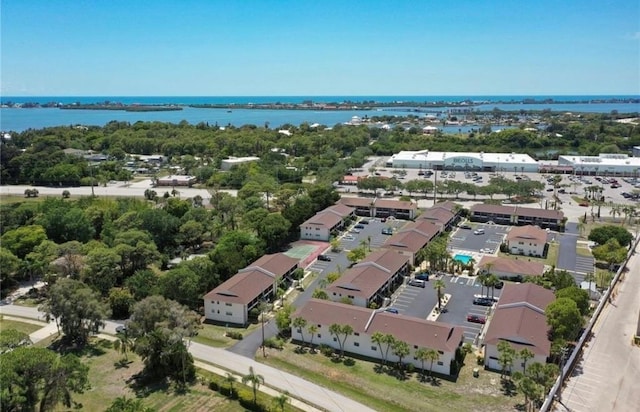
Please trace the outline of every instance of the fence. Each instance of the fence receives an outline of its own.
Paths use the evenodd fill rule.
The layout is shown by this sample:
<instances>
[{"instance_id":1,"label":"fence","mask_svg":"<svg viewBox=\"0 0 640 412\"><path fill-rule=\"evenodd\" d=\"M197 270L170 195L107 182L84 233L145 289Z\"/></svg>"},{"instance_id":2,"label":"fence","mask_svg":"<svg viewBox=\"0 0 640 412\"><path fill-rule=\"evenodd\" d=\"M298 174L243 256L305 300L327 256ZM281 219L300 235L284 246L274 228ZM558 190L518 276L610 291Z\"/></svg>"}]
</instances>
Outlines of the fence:
<instances>
[{"instance_id":1,"label":"fence","mask_svg":"<svg viewBox=\"0 0 640 412\"><path fill-rule=\"evenodd\" d=\"M634 253L640 241L640 237L636 237L634 244L630 249L624 262L619 268L611 282L609 287L605 292L585 329L580 338L574 350L562 369L560 375L549 392L540 410L541 412L545 412L549 411L558 393L562 391L562 387L564 380L573 369L577 361L579 355L583 350L585 342L589 337L596 322L603 309L608 303L614 288L619 281L622 274L625 270L630 258Z\"/></svg>"}]
</instances>

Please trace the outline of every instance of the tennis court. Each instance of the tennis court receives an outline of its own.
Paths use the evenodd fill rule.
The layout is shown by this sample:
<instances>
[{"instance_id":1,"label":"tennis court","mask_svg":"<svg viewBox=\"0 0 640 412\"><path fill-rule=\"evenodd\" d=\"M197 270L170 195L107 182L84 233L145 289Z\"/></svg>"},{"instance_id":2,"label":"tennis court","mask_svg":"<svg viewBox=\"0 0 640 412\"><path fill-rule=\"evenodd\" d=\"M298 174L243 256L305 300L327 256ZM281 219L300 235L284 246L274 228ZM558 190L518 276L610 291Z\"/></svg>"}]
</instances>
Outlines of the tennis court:
<instances>
[{"instance_id":1,"label":"tennis court","mask_svg":"<svg viewBox=\"0 0 640 412\"><path fill-rule=\"evenodd\" d=\"M293 258L302 260L314 251L318 247L314 245L298 245L300 246L295 246L283 253L286 255Z\"/></svg>"}]
</instances>

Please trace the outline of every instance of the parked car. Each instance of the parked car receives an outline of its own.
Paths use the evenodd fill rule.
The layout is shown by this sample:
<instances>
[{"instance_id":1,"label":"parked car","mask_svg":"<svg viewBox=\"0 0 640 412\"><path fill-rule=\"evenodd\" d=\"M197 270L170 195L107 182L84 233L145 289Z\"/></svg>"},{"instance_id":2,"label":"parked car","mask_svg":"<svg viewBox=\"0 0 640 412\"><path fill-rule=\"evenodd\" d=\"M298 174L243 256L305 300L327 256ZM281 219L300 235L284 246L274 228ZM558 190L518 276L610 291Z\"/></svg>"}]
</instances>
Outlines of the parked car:
<instances>
[{"instance_id":1,"label":"parked car","mask_svg":"<svg viewBox=\"0 0 640 412\"><path fill-rule=\"evenodd\" d=\"M474 305L487 306L492 306L494 302L491 298L480 297L474 299L473 302Z\"/></svg>"},{"instance_id":2,"label":"parked car","mask_svg":"<svg viewBox=\"0 0 640 412\"><path fill-rule=\"evenodd\" d=\"M497 282L494 286L497 289L502 289L504 285L504 282L502 281Z\"/></svg>"},{"instance_id":3,"label":"parked car","mask_svg":"<svg viewBox=\"0 0 640 412\"><path fill-rule=\"evenodd\" d=\"M383 228L381 232L382 234L387 235L393 235L393 230L390 228Z\"/></svg>"},{"instance_id":4,"label":"parked car","mask_svg":"<svg viewBox=\"0 0 640 412\"><path fill-rule=\"evenodd\" d=\"M352 241L356 239L351 235L345 235L343 238L343 240Z\"/></svg>"},{"instance_id":5,"label":"parked car","mask_svg":"<svg viewBox=\"0 0 640 412\"><path fill-rule=\"evenodd\" d=\"M486 318L482 316L472 314L468 314L470 315L467 315L467 321L470 322L474 323L485 324L486 322Z\"/></svg>"},{"instance_id":6,"label":"parked car","mask_svg":"<svg viewBox=\"0 0 640 412\"><path fill-rule=\"evenodd\" d=\"M384 310L387 312L397 314L399 313L398 309L391 307L389 307Z\"/></svg>"},{"instance_id":7,"label":"parked car","mask_svg":"<svg viewBox=\"0 0 640 412\"><path fill-rule=\"evenodd\" d=\"M367 219L364 219L359 222L362 225L366 225L370 223L371 222Z\"/></svg>"},{"instance_id":8,"label":"parked car","mask_svg":"<svg viewBox=\"0 0 640 412\"><path fill-rule=\"evenodd\" d=\"M473 233L476 235L481 235L485 233L483 229L476 229Z\"/></svg>"},{"instance_id":9,"label":"parked car","mask_svg":"<svg viewBox=\"0 0 640 412\"><path fill-rule=\"evenodd\" d=\"M356 229L364 229L364 225L362 224L357 224L353 227Z\"/></svg>"},{"instance_id":10,"label":"parked car","mask_svg":"<svg viewBox=\"0 0 640 412\"><path fill-rule=\"evenodd\" d=\"M360 233L361 230L356 228L353 229L349 231L352 233L353 233L357 234Z\"/></svg>"},{"instance_id":11,"label":"parked car","mask_svg":"<svg viewBox=\"0 0 640 412\"><path fill-rule=\"evenodd\" d=\"M415 276L415 279L426 281L429 281L429 273L425 272L424 272Z\"/></svg>"},{"instance_id":12,"label":"parked car","mask_svg":"<svg viewBox=\"0 0 640 412\"><path fill-rule=\"evenodd\" d=\"M467 224L464 224L460 226L460 229L464 229L469 230L473 228L471 226Z\"/></svg>"},{"instance_id":13,"label":"parked car","mask_svg":"<svg viewBox=\"0 0 640 412\"><path fill-rule=\"evenodd\" d=\"M322 261L330 261L332 260L331 257L323 254L319 254L321 255L318 255L317 260Z\"/></svg>"},{"instance_id":14,"label":"parked car","mask_svg":"<svg viewBox=\"0 0 640 412\"><path fill-rule=\"evenodd\" d=\"M415 279L411 279L410 281L409 279L408 285L416 287L426 288L426 282L422 280Z\"/></svg>"}]
</instances>

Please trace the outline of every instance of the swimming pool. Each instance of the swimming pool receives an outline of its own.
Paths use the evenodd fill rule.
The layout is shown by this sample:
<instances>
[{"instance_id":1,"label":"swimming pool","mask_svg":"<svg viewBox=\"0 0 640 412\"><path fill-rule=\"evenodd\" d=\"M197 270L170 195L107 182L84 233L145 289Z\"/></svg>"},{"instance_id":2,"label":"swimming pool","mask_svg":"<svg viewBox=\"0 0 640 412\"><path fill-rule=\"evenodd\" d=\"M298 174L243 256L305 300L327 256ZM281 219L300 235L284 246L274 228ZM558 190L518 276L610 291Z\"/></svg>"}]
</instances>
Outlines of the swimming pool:
<instances>
[{"instance_id":1,"label":"swimming pool","mask_svg":"<svg viewBox=\"0 0 640 412\"><path fill-rule=\"evenodd\" d=\"M472 258L472 256L459 254L456 254L452 259L460 262L465 265L467 265Z\"/></svg>"}]
</instances>

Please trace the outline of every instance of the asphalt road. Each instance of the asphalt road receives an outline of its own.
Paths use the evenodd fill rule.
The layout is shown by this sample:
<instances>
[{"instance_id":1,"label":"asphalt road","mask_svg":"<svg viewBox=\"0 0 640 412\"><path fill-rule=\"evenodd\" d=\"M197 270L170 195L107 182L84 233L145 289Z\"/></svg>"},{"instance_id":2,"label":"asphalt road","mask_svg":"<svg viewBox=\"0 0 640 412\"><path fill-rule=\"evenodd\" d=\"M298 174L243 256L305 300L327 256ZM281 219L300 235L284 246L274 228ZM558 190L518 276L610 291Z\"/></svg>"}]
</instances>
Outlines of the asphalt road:
<instances>
[{"instance_id":1,"label":"asphalt road","mask_svg":"<svg viewBox=\"0 0 640 412\"><path fill-rule=\"evenodd\" d=\"M582 359L575 367L570 377L566 382L560 398L565 406L556 404L553 410L583 412L616 411L623 412L637 410L640 403L640 349L631 343L636 330L640 308L640 254L640 248L636 248L636 253L630 260L629 269L621 283L617 287L617 297L604 308L593 330L594 336L584 349Z\"/></svg>"},{"instance_id":2,"label":"asphalt road","mask_svg":"<svg viewBox=\"0 0 640 412\"><path fill-rule=\"evenodd\" d=\"M576 250L577 240L577 236L572 234L559 234L557 238L559 245L559 251L558 255L557 268L572 271L576 271L576 257L577 255Z\"/></svg>"},{"instance_id":3,"label":"asphalt road","mask_svg":"<svg viewBox=\"0 0 640 412\"><path fill-rule=\"evenodd\" d=\"M344 396L298 377L240 355L235 354L220 348L216 348L200 344L192 341L189 346L189 351L194 358L223 368L241 375L247 374L250 366L254 368L255 372L264 376L265 384L282 392L286 391L294 397L303 400L324 410L337 412L360 411L373 412L373 410ZM0 308L0 313L4 315L18 316L33 319L43 319L44 314L35 308L3 304ZM107 321L103 333L114 335L118 323Z\"/></svg>"}]
</instances>

